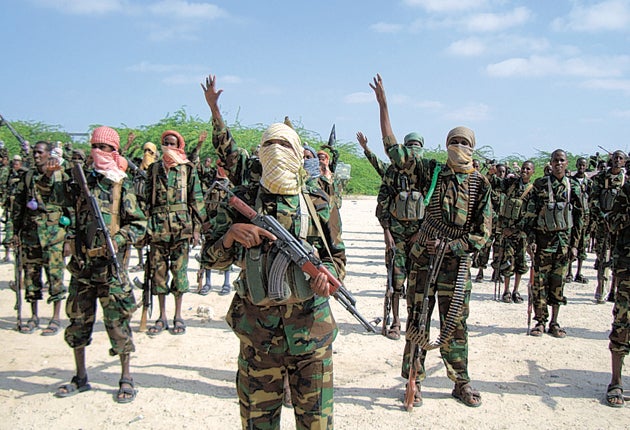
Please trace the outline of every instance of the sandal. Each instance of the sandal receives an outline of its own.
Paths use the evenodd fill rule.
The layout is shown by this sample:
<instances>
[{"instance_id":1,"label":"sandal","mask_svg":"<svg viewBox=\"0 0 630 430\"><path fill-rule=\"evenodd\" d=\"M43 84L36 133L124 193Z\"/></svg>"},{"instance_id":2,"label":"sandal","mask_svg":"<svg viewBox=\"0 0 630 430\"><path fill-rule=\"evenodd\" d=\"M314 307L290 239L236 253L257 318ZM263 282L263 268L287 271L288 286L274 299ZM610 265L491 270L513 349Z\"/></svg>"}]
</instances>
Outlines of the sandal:
<instances>
[{"instance_id":1,"label":"sandal","mask_svg":"<svg viewBox=\"0 0 630 430\"><path fill-rule=\"evenodd\" d=\"M51 319L49 322L48 326L46 328L42 330L41 335L42 336L52 336L56 335L59 331L61 327L61 323L59 320L55 319Z\"/></svg>"},{"instance_id":2,"label":"sandal","mask_svg":"<svg viewBox=\"0 0 630 430\"><path fill-rule=\"evenodd\" d=\"M135 389L134 383L132 378L121 378L119 381L119 389L116 395L116 399L117 403L123 404L130 403L135 400L137 392ZM122 387L126 384L127 386Z\"/></svg>"},{"instance_id":3,"label":"sandal","mask_svg":"<svg viewBox=\"0 0 630 430\"><path fill-rule=\"evenodd\" d=\"M545 331L545 325L541 323L538 323L529 333L530 336L540 337Z\"/></svg>"},{"instance_id":4,"label":"sandal","mask_svg":"<svg viewBox=\"0 0 630 430\"><path fill-rule=\"evenodd\" d=\"M608 385L606 396L606 404L611 407L616 408L620 408L625 406L625 400L623 394L623 389L621 385Z\"/></svg>"},{"instance_id":5,"label":"sandal","mask_svg":"<svg viewBox=\"0 0 630 430\"><path fill-rule=\"evenodd\" d=\"M419 381L416 381L416 389L414 393L413 406L414 407L418 407L422 406L423 402L423 400L421 390L421 385ZM406 393L407 387L408 385L406 383L405 388L405 393L403 396L403 403L405 402L406 398Z\"/></svg>"},{"instance_id":6,"label":"sandal","mask_svg":"<svg viewBox=\"0 0 630 430\"><path fill-rule=\"evenodd\" d=\"M173 322L174 326L171 332L172 332L173 335L182 335L186 333L186 326L184 320L180 318L175 318Z\"/></svg>"},{"instance_id":7,"label":"sandal","mask_svg":"<svg viewBox=\"0 0 630 430\"><path fill-rule=\"evenodd\" d=\"M513 302L518 304L523 303L523 300L519 292L513 292L512 295L512 300Z\"/></svg>"},{"instance_id":8,"label":"sandal","mask_svg":"<svg viewBox=\"0 0 630 430\"><path fill-rule=\"evenodd\" d=\"M562 328L560 327L558 323L551 323L549 327L548 333L552 336L556 338L565 338L566 336L566 331Z\"/></svg>"},{"instance_id":9,"label":"sandal","mask_svg":"<svg viewBox=\"0 0 630 430\"><path fill-rule=\"evenodd\" d=\"M28 320L26 324L20 324L19 329L20 333L25 334L32 334L36 328L39 328L39 318L37 317L33 317Z\"/></svg>"},{"instance_id":10,"label":"sandal","mask_svg":"<svg viewBox=\"0 0 630 430\"><path fill-rule=\"evenodd\" d=\"M575 276L574 281L580 283L584 284L588 283L587 278L586 280L582 274L579 274Z\"/></svg>"},{"instance_id":11,"label":"sandal","mask_svg":"<svg viewBox=\"0 0 630 430\"><path fill-rule=\"evenodd\" d=\"M509 291L504 293L502 297L502 301L505 303L511 303L512 301L512 297Z\"/></svg>"},{"instance_id":12,"label":"sandal","mask_svg":"<svg viewBox=\"0 0 630 430\"><path fill-rule=\"evenodd\" d=\"M458 383L455 387L452 392L452 396L467 406L472 407L478 407L482 404L481 397L479 391L475 390L471 387L469 383L459 385Z\"/></svg>"},{"instance_id":13,"label":"sandal","mask_svg":"<svg viewBox=\"0 0 630 430\"><path fill-rule=\"evenodd\" d=\"M218 294L224 296L222 295L226 295L230 294L231 290L231 285L227 284L223 284L222 288Z\"/></svg>"},{"instance_id":14,"label":"sandal","mask_svg":"<svg viewBox=\"0 0 630 430\"><path fill-rule=\"evenodd\" d=\"M212 287L211 284L204 284L200 290L199 289L198 294L204 296L208 295L211 290Z\"/></svg>"},{"instance_id":15,"label":"sandal","mask_svg":"<svg viewBox=\"0 0 630 430\"><path fill-rule=\"evenodd\" d=\"M70 383L59 386L57 390L54 395L59 398L63 398L73 396L76 394L90 390L92 388L88 382L87 374L84 378L80 378L76 375L72 378Z\"/></svg>"},{"instance_id":16,"label":"sandal","mask_svg":"<svg viewBox=\"0 0 630 430\"><path fill-rule=\"evenodd\" d=\"M148 328L147 333L150 336L155 336L161 334L164 330L168 330L169 327L167 321L164 319L159 319L155 321L154 325Z\"/></svg>"},{"instance_id":17,"label":"sandal","mask_svg":"<svg viewBox=\"0 0 630 430\"><path fill-rule=\"evenodd\" d=\"M401 336L400 335L400 324L392 324L387 332L385 336L389 339L394 340L399 340Z\"/></svg>"}]
</instances>

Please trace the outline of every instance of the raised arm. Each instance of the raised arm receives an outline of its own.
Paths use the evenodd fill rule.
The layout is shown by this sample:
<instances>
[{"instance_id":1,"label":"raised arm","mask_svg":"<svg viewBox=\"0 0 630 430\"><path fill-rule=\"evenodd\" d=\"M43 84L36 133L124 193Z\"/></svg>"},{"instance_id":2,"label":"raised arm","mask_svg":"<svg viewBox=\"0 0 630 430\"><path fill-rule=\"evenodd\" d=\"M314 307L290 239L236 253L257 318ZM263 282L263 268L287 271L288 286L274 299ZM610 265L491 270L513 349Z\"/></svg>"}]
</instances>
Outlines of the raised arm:
<instances>
[{"instance_id":1,"label":"raised arm","mask_svg":"<svg viewBox=\"0 0 630 430\"><path fill-rule=\"evenodd\" d=\"M378 73L374 79L373 77L373 83L369 84L375 93L377 101L379 105L380 117L380 122L382 137L384 139L389 136L393 136L393 131L391 125L388 109L386 96L381 76Z\"/></svg>"}]
</instances>

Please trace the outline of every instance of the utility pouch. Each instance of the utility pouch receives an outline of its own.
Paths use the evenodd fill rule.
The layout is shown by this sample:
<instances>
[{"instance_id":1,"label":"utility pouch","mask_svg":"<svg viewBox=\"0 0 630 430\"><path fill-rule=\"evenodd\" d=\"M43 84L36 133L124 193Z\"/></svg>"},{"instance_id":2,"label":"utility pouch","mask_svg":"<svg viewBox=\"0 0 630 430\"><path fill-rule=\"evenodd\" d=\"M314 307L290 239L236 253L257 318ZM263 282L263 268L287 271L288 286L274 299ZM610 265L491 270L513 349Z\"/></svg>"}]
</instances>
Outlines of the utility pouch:
<instances>
[{"instance_id":1,"label":"utility pouch","mask_svg":"<svg viewBox=\"0 0 630 430\"><path fill-rule=\"evenodd\" d=\"M616 197L620 191L617 189L604 189L600 196L600 207L603 212L608 212L612 210Z\"/></svg>"},{"instance_id":2,"label":"utility pouch","mask_svg":"<svg viewBox=\"0 0 630 430\"><path fill-rule=\"evenodd\" d=\"M520 214L523 204L523 200L516 198L508 198L504 200L504 201L501 207L500 216L506 218L510 220L515 220L519 219Z\"/></svg>"},{"instance_id":3,"label":"utility pouch","mask_svg":"<svg viewBox=\"0 0 630 430\"><path fill-rule=\"evenodd\" d=\"M541 214L538 220L538 225L549 232L565 231L573 227L572 214L572 204L565 202L550 202L544 206Z\"/></svg>"},{"instance_id":4,"label":"utility pouch","mask_svg":"<svg viewBox=\"0 0 630 430\"><path fill-rule=\"evenodd\" d=\"M421 220L424 218L425 208L424 199L422 195L419 191L400 191L395 197L390 212L395 218L401 221L408 221Z\"/></svg>"}]
</instances>

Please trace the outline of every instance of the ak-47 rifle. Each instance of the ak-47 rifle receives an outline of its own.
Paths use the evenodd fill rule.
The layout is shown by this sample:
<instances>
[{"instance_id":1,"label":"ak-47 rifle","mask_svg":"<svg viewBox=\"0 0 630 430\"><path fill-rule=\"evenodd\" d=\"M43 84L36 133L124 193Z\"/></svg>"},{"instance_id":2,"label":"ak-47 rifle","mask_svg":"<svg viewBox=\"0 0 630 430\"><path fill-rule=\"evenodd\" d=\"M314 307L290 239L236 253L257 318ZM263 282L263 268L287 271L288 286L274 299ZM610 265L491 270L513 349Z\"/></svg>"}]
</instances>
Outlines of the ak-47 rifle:
<instances>
[{"instance_id":1,"label":"ak-47 rifle","mask_svg":"<svg viewBox=\"0 0 630 430\"><path fill-rule=\"evenodd\" d=\"M136 276L133 281L135 286L143 291L142 296L142 306L143 306L140 324L138 332L147 332L147 319L151 318L153 303L153 298L151 290L151 282L153 278L153 274L151 262L152 259L151 250L150 244L145 260L144 273L144 282L141 282Z\"/></svg>"},{"instance_id":2,"label":"ak-47 rifle","mask_svg":"<svg viewBox=\"0 0 630 430\"><path fill-rule=\"evenodd\" d=\"M255 225L272 233L276 238L272 245L280 251L279 255L283 255L290 261L300 267L302 271L313 278L322 273L327 277L330 292L333 297L363 325L365 329L371 332L375 332L375 328L356 310L356 299L328 269L312 250L306 249L302 243L290 233L272 216L258 213L237 196L224 184L219 180L212 185L225 191L229 195L228 204L244 216ZM279 288L278 292L270 282L269 297L273 299L280 299L284 293L280 284Z\"/></svg>"},{"instance_id":3,"label":"ak-47 rifle","mask_svg":"<svg viewBox=\"0 0 630 430\"><path fill-rule=\"evenodd\" d=\"M122 268L117 258L116 251L108 228L106 224L96 198L92 194L89 189L83 169L83 165L79 163L73 167L72 171L74 180L79 184L82 194L88 204L90 213L97 225L96 232L101 232L104 238L106 251L106 256L109 261L109 264L113 266L116 278L122 283L121 275L122 271Z\"/></svg>"},{"instance_id":4,"label":"ak-47 rifle","mask_svg":"<svg viewBox=\"0 0 630 430\"><path fill-rule=\"evenodd\" d=\"M0 116L0 126L5 125L9 130L16 138L20 143L22 147L23 148L27 147L28 143L13 127L1 114Z\"/></svg>"},{"instance_id":5,"label":"ak-47 rifle","mask_svg":"<svg viewBox=\"0 0 630 430\"><path fill-rule=\"evenodd\" d=\"M419 346L418 339L426 336L429 305L431 287L436 284L442 262L448 247L449 238L440 238L436 253L429 256L429 265L424 287L424 295L417 326L413 324L407 334L410 344L410 358L409 375L406 387L404 402L405 408L409 413L413 410L414 397L417 391L416 380L419 368L418 358Z\"/></svg>"},{"instance_id":6,"label":"ak-47 rifle","mask_svg":"<svg viewBox=\"0 0 630 430\"><path fill-rule=\"evenodd\" d=\"M9 283L10 288L16 292L16 300L15 309L17 312L17 330L20 331L22 326L22 300L23 278L22 246L19 236L14 244L15 248L14 276L14 280Z\"/></svg>"},{"instance_id":7,"label":"ak-47 rifle","mask_svg":"<svg viewBox=\"0 0 630 430\"><path fill-rule=\"evenodd\" d=\"M128 165L128 167L134 175L138 174L139 175L144 179L146 180L147 176L147 172L143 170L138 167L130 158L126 158Z\"/></svg>"},{"instance_id":8,"label":"ak-47 rifle","mask_svg":"<svg viewBox=\"0 0 630 430\"><path fill-rule=\"evenodd\" d=\"M384 300L384 315L382 323L382 334L385 335L387 334L387 327L389 324L389 319L392 308L392 299L394 291L394 269L395 249L388 249L386 253L387 282L385 295Z\"/></svg>"}]
</instances>

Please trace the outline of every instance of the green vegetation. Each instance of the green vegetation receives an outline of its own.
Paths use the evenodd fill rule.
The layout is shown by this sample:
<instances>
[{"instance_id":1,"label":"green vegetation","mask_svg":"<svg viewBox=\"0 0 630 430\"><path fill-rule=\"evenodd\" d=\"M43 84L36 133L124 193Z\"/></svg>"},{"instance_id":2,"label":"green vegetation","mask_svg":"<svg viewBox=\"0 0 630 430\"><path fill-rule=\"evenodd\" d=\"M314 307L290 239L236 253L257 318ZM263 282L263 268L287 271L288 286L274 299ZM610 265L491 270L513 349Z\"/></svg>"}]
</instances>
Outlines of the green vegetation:
<instances>
[{"instance_id":1,"label":"green vegetation","mask_svg":"<svg viewBox=\"0 0 630 430\"><path fill-rule=\"evenodd\" d=\"M210 121L188 115L183 108L164 118L155 124L131 128L123 124L116 128L121 138L121 147L124 147L131 132L136 136L126 155L133 158L142 156L142 145L149 141L157 144L163 131L173 129L181 133L187 143L187 150L191 151L196 145L201 131L208 131L209 136L201 151L201 158L209 157L217 158L211 142L212 125ZM340 161L351 165L351 178L345 190L347 194L377 195L380 183L380 179L363 154L362 150L356 142L337 142L337 147L340 153ZM39 140L60 141L65 143L72 141L70 134L57 125L49 125L38 122L17 121L10 121L15 130L32 144ZM237 122L229 125L232 134L237 142L251 153L255 150L266 127L263 123L250 126L245 126ZM318 133L305 129L301 124L294 121L293 126L306 144L318 149L328 141L323 140ZM10 155L20 154L20 144L7 127L0 127L0 140L4 141ZM542 176L544 165L549 161L551 151L537 151L536 156L529 158L536 166L535 178ZM442 162L446 162L447 154L442 146L431 149L425 148L424 157L434 158ZM475 156L484 165L486 160L495 159L492 148L488 145L477 148ZM520 166L527 158L518 154L495 161L504 163L511 167L514 161ZM79 141L74 140L73 147L89 151L89 144L87 140ZM573 170L577 157L585 155L567 153L569 160L569 169ZM101 124L95 124L90 127L91 130Z\"/></svg>"}]
</instances>

